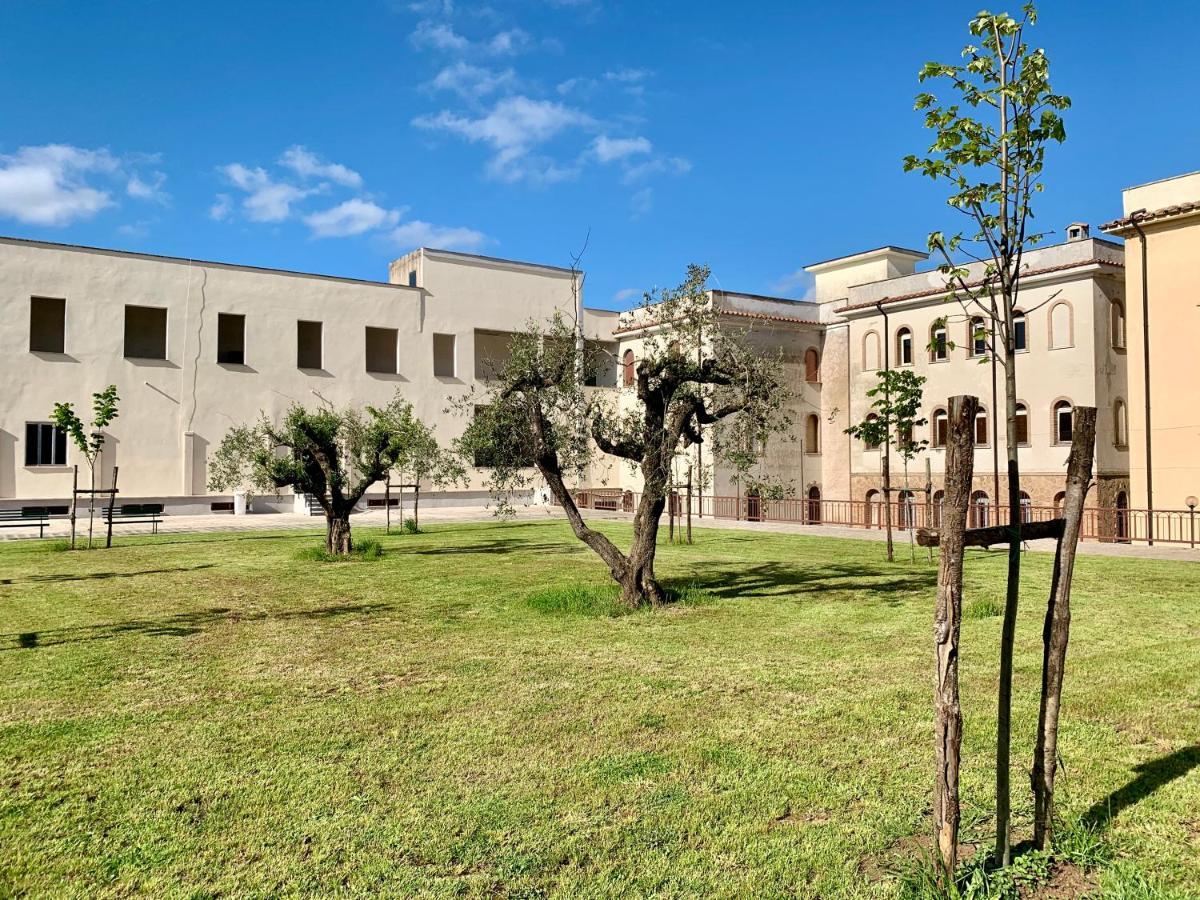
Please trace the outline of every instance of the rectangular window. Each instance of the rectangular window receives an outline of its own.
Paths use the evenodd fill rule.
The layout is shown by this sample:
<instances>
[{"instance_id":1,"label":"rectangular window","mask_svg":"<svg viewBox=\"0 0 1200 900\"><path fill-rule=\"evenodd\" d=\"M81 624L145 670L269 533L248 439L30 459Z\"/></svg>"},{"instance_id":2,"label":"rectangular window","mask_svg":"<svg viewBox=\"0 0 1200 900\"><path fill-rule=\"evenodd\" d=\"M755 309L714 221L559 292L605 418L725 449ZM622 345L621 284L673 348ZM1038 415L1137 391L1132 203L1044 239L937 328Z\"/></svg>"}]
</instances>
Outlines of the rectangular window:
<instances>
[{"instance_id":1,"label":"rectangular window","mask_svg":"<svg viewBox=\"0 0 1200 900\"><path fill-rule=\"evenodd\" d=\"M167 359L167 308L125 305L124 341L124 354L125 358L148 359Z\"/></svg>"},{"instance_id":2,"label":"rectangular window","mask_svg":"<svg viewBox=\"0 0 1200 900\"><path fill-rule=\"evenodd\" d=\"M417 271L413 269L409 271L408 278L408 286L413 287L417 287Z\"/></svg>"},{"instance_id":3,"label":"rectangular window","mask_svg":"<svg viewBox=\"0 0 1200 900\"><path fill-rule=\"evenodd\" d=\"M366 327L365 334L366 371L374 373L387 374L398 374L398 331L393 329Z\"/></svg>"},{"instance_id":4,"label":"rectangular window","mask_svg":"<svg viewBox=\"0 0 1200 900\"><path fill-rule=\"evenodd\" d=\"M297 367L302 369L323 370L323 326L321 322L302 320L297 322Z\"/></svg>"},{"instance_id":5,"label":"rectangular window","mask_svg":"<svg viewBox=\"0 0 1200 900\"><path fill-rule=\"evenodd\" d=\"M456 376L456 336L451 334L433 334L434 372L435 376L452 378Z\"/></svg>"},{"instance_id":6,"label":"rectangular window","mask_svg":"<svg viewBox=\"0 0 1200 900\"><path fill-rule=\"evenodd\" d=\"M219 313L217 329L217 360L218 364L245 365L245 316L238 314Z\"/></svg>"},{"instance_id":7,"label":"rectangular window","mask_svg":"<svg viewBox=\"0 0 1200 900\"><path fill-rule=\"evenodd\" d=\"M30 314L29 350L33 352L43 352L61 354L65 352L65 298L31 297Z\"/></svg>"},{"instance_id":8,"label":"rectangular window","mask_svg":"<svg viewBox=\"0 0 1200 900\"><path fill-rule=\"evenodd\" d=\"M26 423L25 432L25 466L66 466L67 434L50 423Z\"/></svg>"}]
</instances>

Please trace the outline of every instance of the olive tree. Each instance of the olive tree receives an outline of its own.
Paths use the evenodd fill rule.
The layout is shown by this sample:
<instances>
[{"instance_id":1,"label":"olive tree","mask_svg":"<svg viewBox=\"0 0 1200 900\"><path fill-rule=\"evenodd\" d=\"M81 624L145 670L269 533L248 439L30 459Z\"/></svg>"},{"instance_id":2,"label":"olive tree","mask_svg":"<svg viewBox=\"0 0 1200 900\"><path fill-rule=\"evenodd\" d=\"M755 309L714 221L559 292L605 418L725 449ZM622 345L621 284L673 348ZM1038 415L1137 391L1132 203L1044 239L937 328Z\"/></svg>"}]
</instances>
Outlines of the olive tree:
<instances>
[{"instance_id":1,"label":"olive tree","mask_svg":"<svg viewBox=\"0 0 1200 900\"><path fill-rule=\"evenodd\" d=\"M996 767L996 861L1005 866L1010 860L1010 758L1012 663L1019 589L1021 524L1020 485L1016 432L1017 380L1016 314L1022 285L1024 254L1044 237L1033 225L1033 199L1041 190L1047 145L1065 141L1065 129L1060 113L1071 105L1068 98L1052 91L1046 53L1025 43L1025 29L1037 22L1034 3L1025 4L1021 18L982 11L968 23L973 42L963 49L960 63L927 62L919 74L920 81L946 81L954 99L945 103L928 91L917 94L916 108L925 112L925 126L935 134L926 156L908 155L903 165L949 187L948 205L969 220L966 230L950 234L935 232L928 237L929 250L939 256L950 300L959 304L965 317L982 317L994 324L997 347L991 348L1004 368L1007 436L1007 475L1009 544L1007 589L1001 640ZM964 256L980 264L976 273L960 262Z\"/></svg>"},{"instance_id":2,"label":"olive tree","mask_svg":"<svg viewBox=\"0 0 1200 900\"><path fill-rule=\"evenodd\" d=\"M403 455L412 438L428 430L414 415L411 405L397 396L385 408L308 409L294 404L277 425L264 415L254 425L240 426L227 433L216 456L226 462L210 474L210 490L226 490L235 485L249 484L261 492L287 487L313 497L321 507L327 522L326 550L331 554L348 555L353 550L349 516L366 491L385 477Z\"/></svg>"},{"instance_id":3,"label":"olive tree","mask_svg":"<svg viewBox=\"0 0 1200 900\"><path fill-rule=\"evenodd\" d=\"M559 315L545 325L534 323L513 338L508 356L484 395L462 398L459 408L473 417L459 443L460 451L475 464L490 469L489 488L500 497L531 484L537 472L561 506L575 535L598 554L621 589L621 601L630 606L665 603L668 598L654 571L658 531L672 479L672 464L679 450L709 441L713 455L741 474L747 474L750 455L731 453L727 449L762 445L771 433L789 431L788 398L781 359L758 352L744 332L726 326L706 287L709 269L692 265L680 287L646 294L641 305L622 319L626 333L637 335L638 350L631 383L614 398L588 397L583 390L587 368L577 324ZM581 479L598 452L616 458L640 476L643 488L633 519L633 538L625 552L606 535L587 526L567 483Z\"/></svg>"}]
</instances>

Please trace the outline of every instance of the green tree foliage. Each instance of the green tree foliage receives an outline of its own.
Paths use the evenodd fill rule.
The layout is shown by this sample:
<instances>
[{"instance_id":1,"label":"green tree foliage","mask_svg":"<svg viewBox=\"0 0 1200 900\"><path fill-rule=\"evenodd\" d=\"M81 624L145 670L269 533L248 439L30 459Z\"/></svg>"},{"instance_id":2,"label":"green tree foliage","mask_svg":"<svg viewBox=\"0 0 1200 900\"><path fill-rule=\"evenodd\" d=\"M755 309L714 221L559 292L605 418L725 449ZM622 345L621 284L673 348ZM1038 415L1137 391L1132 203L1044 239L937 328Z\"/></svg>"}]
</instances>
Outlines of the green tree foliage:
<instances>
[{"instance_id":1,"label":"green tree foliage","mask_svg":"<svg viewBox=\"0 0 1200 900\"><path fill-rule=\"evenodd\" d=\"M949 301L959 304L964 319L980 315L994 323L996 353L1005 373L1009 530L1009 572L1002 632L998 707L996 859L1005 866L1011 859L1009 828L1009 760L1013 646L1019 593L1021 513L1016 431L1017 384L1014 316L1019 300L1025 251L1039 243L1045 235L1034 227L1033 197L1042 190L1047 147L1066 139L1061 112L1070 106L1070 99L1052 90L1046 53L1025 43L1025 31L1038 20L1034 3L1025 4L1021 18L982 11L968 23L973 42L964 47L958 64L927 62L919 74L920 82L945 81L954 99L946 103L930 92L919 92L915 103L935 137L926 155L910 155L904 159L904 169L925 175L949 188L948 204L970 222L966 229L949 235L937 231L929 235L928 247L941 258L940 269L946 279ZM973 270L961 262L963 257L981 264Z\"/></svg>"},{"instance_id":2,"label":"green tree foliage","mask_svg":"<svg viewBox=\"0 0 1200 900\"><path fill-rule=\"evenodd\" d=\"M103 390L93 394L93 415L91 423L86 427L75 411L71 403L56 403L51 416L54 426L67 434L88 465L90 489L94 492L96 487L96 476L95 467L105 444L103 429L118 417L119 398L116 386L111 384ZM92 548L95 504L95 493L89 493L88 549ZM72 546L74 546L74 518L72 518Z\"/></svg>"},{"instance_id":3,"label":"green tree foliage","mask_svg":"<svg viewBox=\"0 0 1200 900\"><path fill-rule=\"evenodd\" d=\"M261 491L290 487L313 498L321 507L327 520L327 552L347 556L352 550L349 516L365 492L386 475L409 450L410 443L424 442L429 435L428 428L414 416L411 406L397 395L385 408L309 409L294 404L277 426L264 415L257 424L230 429L214 457L221 464L210 472L210 490L225 490L248 483Z\"/></svg>"},{"instance_id":4,"label":"green tree foliage","mask_svg":"<svg viewBox=\"0 0 1200 900\"><path fill-rule=\"evenodd\" d=\"M790 429L787 404L791 394L783 378L781 360L758 351L744 332L722 323L707 288L708 268L690 265L685 281L677 288L646 294L639 308L626 315L623 324L636 329L641 340L632 383L615 397L588 397L583 388L589 362L576 324L559 315L546 325L532 324L512 340L509 355L483 398L471 395L460 400L459 408L472 419L458 445L462 456L490 469L489 486L501 498L530 485L540 475L563 508L576 535L603 559L621 588L623 602L631 606L665 603L666 594L653 573L657 534L671 482L672 463L680 449L711 440L712 453L739 474L749 477L754 455L729 450L764 443L768 435ZM633 522L633 540L627 553L617 548L607 536L586 526L566 482L582 478L598 451L617 458L641 476L643 489Z\"/></svg>"}]
</instances>

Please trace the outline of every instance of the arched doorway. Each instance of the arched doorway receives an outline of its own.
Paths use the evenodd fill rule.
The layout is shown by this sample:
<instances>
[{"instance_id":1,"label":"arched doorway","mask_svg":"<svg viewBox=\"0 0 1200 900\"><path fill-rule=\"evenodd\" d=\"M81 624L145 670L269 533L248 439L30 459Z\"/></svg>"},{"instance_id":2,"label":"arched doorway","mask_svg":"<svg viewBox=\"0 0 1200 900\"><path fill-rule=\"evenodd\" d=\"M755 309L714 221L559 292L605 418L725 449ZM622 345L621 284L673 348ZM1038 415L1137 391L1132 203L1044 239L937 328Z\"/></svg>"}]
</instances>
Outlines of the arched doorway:
<instances>
[{"instance_id":1,"label":"arched doorway","mask_svg":"<svg viewBox=\"0 0 1200 900\"><path fill-rule=\"evenodd\" d=\"M821 503L821 492L818 486L814 485L809 488L807 495L808 500L807 505L807 520L809 524L820 524L822 520Z\"/></svg>"},{"instance_id":2,"label":"arched doorway","mask_svg":"<svg viewBox=\"0 0 1200 900\"><path fill-rule=\"evenodd\" d=\"M746 492L746 519L749 521L761 521L762 517L761 502L759 493L757 489L753 488Z\"/></svg>"},{"instance_id":3,"label":"arched doorway","mask_svg":"<svg viewBox=\"0 0 1200 900\"><path fill-rule=\"evenodd\" d=\"M898 530L906 530L915 527L915 494L909 490L901 490L898 496L896 521Z\"/></svg>"},{"instance_id":4,"label":"arched doorway","mask_svg":"<svg viewBox=\"0 0 1200 900\"><path fill-rule=\"evenodd\" d=\"M869 527L881 527L883 519L880 500L880 492L875 489L870 489L866 495L866 504L864 512L864 524Z\"/></svg>"},{"instance_id":5,"label":"arched doorway","mask_svg":"<svg viewBox=\"0 0 1200 900\"><path fill-rule=\"evenodd\" d=\"M970 520L970 527L978 528L990 526L990 503L987 493L983 491L976 491L971 495Z\"/></svg>"}]
</instances>

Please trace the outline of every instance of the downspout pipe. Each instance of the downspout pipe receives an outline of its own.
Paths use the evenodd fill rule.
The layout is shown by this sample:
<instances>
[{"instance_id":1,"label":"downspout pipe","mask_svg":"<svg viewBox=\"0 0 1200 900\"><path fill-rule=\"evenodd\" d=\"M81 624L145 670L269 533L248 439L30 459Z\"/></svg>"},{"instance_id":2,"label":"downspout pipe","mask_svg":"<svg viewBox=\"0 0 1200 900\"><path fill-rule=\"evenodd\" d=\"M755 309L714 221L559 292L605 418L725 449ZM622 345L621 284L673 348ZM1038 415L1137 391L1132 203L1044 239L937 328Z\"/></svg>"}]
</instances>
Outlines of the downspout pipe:
<instances>
[{"instance_id":1,"label":"downspout pipe","mask_svg":"<svg viewBox=\"0 0 1200 900\"><path fill-rule=\"evenodd\" d=\"M1141 249L1141 264L1143 332L1144 394L1145 420L1146 424L1145 437L1147 500L1147 543L1152 546L1154 542L1154 515L1151 412L1151 380L1148 269L1148 250L1146 234L1139 221L1147 214L1144 208L1130 213L1128 217L1131 225L1139 234Z\"/></svg>"}]
</instances>

